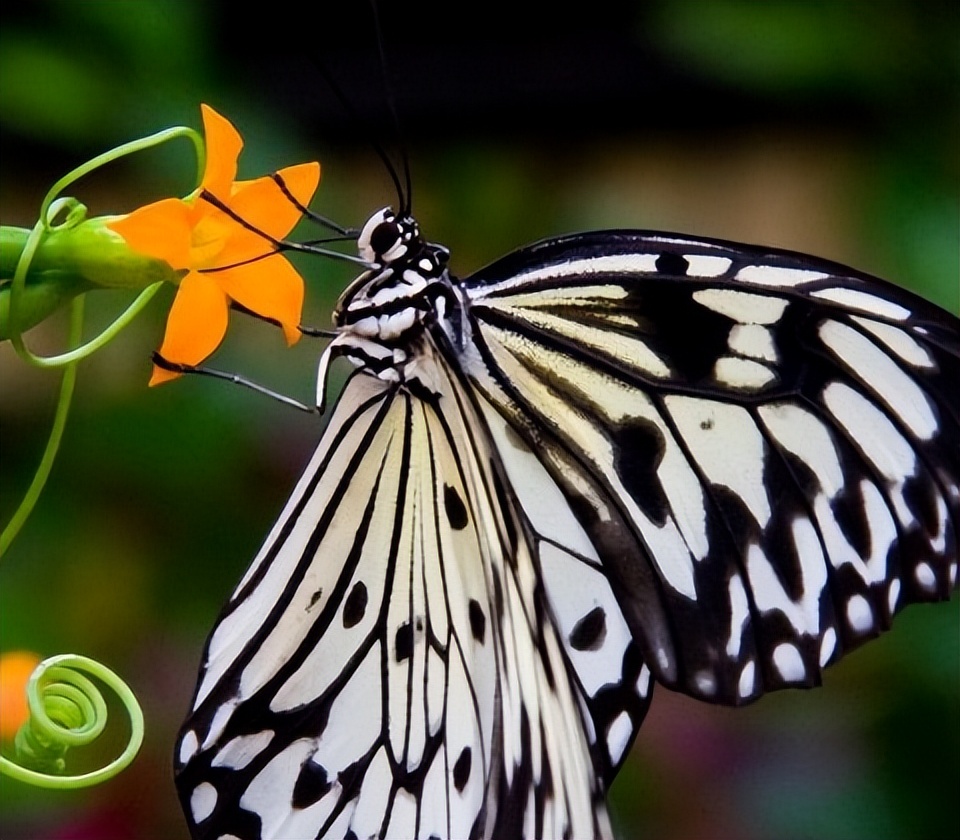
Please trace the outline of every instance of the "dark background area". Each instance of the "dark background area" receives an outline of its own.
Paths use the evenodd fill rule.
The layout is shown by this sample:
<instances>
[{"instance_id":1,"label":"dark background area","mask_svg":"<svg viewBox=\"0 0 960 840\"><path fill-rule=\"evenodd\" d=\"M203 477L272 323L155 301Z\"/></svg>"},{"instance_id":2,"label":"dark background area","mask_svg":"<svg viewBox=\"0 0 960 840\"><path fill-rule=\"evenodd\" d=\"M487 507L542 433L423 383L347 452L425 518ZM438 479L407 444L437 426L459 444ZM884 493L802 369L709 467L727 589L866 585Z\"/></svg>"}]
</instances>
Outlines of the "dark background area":
<instances>
[{"instance_id":1,"label":"dark background area","mask_svg":"<svg viewBox=\"0 0 960 840\"><path fill-rule=\"evenodd\" d=\"M464 275L523 243L574 230L609 227L665 229L795 249L847 263L913 289L956 313L960 304L960 19L957 3L704 0L583 4L571 15L552 5L458 4L443 12L419 3L391 4L381 11L388 78L402 126L402 141L392 122L370 14L364 4L316 4L317 20L305 20L287 3L261 4L252 14L229 2L44 2L4 5L0 19L0 221L31 226L47 187L68 169L110 147L174 124L200 125L199 103L207 102L233 121L246 139L240 174L248 178L300 161L320 159L324 177L313 208L350 225L397 198L371 143L410 156L415 211L428 238L451 247L453 271ZM80 367L77 397L60 456L40 505L0 566L0 648L82 653L103 660L127 679L143 703L149 729L143 754L120 778L90 791L65 794L33 790L0 776L0 834L5 838L172 838L186 836L171 783L172 743L188 703L205 634L265 535L320 435L320 421L222 383L189 379L148 391L149 352L158 345L171 294L166 293L119 339ZM714 709L661 689L610 798L620 838L940 838L960 835L960 624L956 597L951 604L909 608L890 633L829 671L822 690L781 693L743 710ZM6 522L22 496L43 446L55 401L57 377L26 367L0 345L0 517ZM119 163L71 189L96 215L115 213L193 189L193 165L186 142ZM244 373L288 394L310 399L319 349L305 340L290 351L270 327L235 320L214 365ZM326 260L299 261L308 285L306 321L322 326L351 271ZM91 334L125 306L124 295L100 292L89 300ZM52 353L61 345L65 323L56 317L27 335L31 348ZM361 118L346 115L319 67L335 78Z\"/></svg>"}]
</instances>

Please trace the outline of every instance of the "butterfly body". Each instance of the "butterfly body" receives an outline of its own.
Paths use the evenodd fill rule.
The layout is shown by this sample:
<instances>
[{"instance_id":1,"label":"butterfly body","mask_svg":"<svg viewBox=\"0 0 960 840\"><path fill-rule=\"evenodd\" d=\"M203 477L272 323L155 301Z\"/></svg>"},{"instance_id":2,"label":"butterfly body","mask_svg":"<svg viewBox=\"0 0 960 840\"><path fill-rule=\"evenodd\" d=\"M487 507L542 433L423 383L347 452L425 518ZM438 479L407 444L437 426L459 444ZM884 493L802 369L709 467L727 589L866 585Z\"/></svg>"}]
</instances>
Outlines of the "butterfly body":
<instances>
[{"instance_id":1,"label":"butterfly body","mask_svg":"<svg viewBox=\"0 0 960 840\"><path fill-rule=\"evenodd\" d=\"M624 231L578 234L529 246L460 281L448 272L446 249L425 242L413 218L380 210L364 227L357 245L372 267L346 289L333 316L338 332L321 357L318 394L323 395L329 362L341 354L356 365L309 467L208 640L199 686L177 748L178 787L197 837L609 837L603 796L627 752L649 703L653 680L708 701L738 706L780 687L817 685L823 668L884 629L904 603L946 598L956 586L960 501L960 334L957 319L898 289L835 264L800 255L664 234Z\"/></svg>"}]
</instances>

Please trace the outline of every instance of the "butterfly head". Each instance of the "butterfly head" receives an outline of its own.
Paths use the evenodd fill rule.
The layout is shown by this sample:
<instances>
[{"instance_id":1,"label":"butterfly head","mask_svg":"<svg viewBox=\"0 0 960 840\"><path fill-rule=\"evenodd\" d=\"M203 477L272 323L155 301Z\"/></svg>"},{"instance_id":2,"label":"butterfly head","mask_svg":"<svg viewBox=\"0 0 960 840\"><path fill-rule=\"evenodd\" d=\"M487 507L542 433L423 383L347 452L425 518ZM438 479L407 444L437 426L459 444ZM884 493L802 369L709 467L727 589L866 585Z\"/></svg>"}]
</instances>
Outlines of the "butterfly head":
<instances>
[{"instance_id":1,"label":"butterfly head","mask_svg":"<svg viewBox=\"0 0 960 840\"><path fill-rule=\"evenodd\" d=\"M398 217L391 208L383 208L372 215L363 226L357 242L360 257L369 262L383 266L402 259L409 254L420 250L424 245L417 222L410 215Z\"/></svg>"}]
</instances>

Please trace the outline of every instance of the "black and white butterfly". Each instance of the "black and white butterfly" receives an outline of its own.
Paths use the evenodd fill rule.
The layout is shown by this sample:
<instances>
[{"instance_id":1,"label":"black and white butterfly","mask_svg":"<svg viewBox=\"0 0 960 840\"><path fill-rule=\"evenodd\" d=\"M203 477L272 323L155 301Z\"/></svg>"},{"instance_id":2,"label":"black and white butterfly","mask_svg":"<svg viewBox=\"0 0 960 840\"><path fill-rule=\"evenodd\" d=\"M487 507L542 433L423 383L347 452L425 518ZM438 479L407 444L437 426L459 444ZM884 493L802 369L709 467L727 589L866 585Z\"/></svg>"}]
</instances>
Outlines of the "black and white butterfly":
<instances>
[{"instance_id":1,"label":"black and white butterfly","mask_svg":"<svg viewBox=\"0 0 960 840\"><path fill-rule=\"evenodd\" d=\"M819 685L822 669L888 628L894 615L910 602L946 599L957 586L960 512L960 320L895 286L809 256L671 234L630 231L583 233L529 245L463 280L450 275L446 249L426 242L409 212L373 214L358 237L360 256L373 265L343 292L334 317L337 333L320 360L319 404L331 360L345 355L355 366L313 458L260 552L233 594L208 641L194 703L176 748L177 784L193 836L216 838L609 837L604 798L648 708L654 681L713 703L741 705L775 689Z\"/></svg>"}]
</instances>

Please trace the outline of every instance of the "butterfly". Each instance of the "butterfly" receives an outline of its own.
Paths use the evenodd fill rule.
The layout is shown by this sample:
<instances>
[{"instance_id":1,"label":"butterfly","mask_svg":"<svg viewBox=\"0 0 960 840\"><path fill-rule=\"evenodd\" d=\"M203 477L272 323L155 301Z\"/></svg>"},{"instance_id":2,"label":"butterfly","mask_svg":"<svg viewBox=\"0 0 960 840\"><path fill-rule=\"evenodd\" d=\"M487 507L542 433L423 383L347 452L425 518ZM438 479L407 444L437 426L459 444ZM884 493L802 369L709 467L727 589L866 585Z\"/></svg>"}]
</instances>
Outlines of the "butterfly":
<instances>
[{"instance_id":1,"label":"butterfly","mask_svg":"<svg viewBox=\"0 0 960 840\"><path fill-rule=\"evenodd\" d=\"M799 254L674 234L624 230L574 234L525 247L462 280L450 273L448 250L425 240L408 207L375 212L357 236L358 253L370 266L343 292L334 315L336 333L320 357L317 404L322 405L329 365L344 356L354 367L313 457L260 551L234 591L207 642L196 693L176 747L177 786L195 838L610 837L605 795L638 732L656 682L708 702L739 706L777 689L819 685L823 668L890 627L894 615L911 602L946 600L957 586L960 521L960 320L904 290L835 263Z\"/></svg>"}]
</instances>

